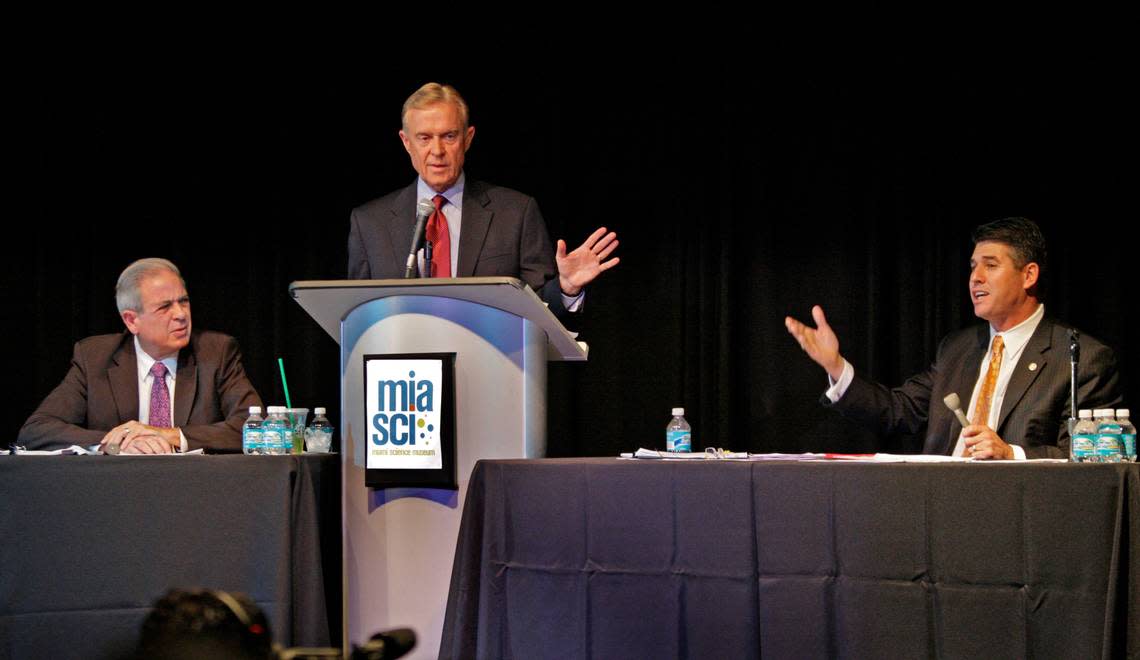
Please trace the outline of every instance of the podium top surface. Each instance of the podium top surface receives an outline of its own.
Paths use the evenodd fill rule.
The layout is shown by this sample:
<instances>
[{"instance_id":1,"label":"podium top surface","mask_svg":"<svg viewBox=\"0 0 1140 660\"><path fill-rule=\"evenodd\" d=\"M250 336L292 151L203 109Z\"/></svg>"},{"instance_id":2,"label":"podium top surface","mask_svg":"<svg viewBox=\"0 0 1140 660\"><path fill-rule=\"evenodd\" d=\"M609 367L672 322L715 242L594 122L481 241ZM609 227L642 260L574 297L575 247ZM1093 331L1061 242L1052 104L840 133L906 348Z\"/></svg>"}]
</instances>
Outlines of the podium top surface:
<instances>
[{"instance_id":1,"label":"podium top surface","mask_svg":"<svg viewBox=\"0 0 1140 660\"><path fill-rule=\"evenodd\" d=\"M569 332L529 286L514 277L469 277L464 278L389 279L375 280L317 280L292 282L289 287L290 294L335 341L340 342L340 324L353 309L366 302L396 296L423 296L448 298L467 301L498 309L526 319L536 324L546 333L548 340L548 359L556 361L585 361L589 355L586 343L576 341L574 333Z\"/></svg>"}]
</instances>

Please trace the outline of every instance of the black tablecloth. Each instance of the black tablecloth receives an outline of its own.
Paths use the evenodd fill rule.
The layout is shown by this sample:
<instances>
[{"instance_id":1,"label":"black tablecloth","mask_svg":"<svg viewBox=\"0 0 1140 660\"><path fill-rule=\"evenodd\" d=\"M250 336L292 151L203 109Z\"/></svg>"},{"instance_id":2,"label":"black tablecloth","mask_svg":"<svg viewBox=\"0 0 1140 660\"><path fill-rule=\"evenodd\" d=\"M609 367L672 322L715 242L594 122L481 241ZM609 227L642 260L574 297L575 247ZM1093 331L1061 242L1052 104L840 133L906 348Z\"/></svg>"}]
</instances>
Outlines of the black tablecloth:
<instances>
[{"instance_id":1,"label":"black tablecloth","mask_svg":"<svg viewBox=\"0 0 1140 660\"><path fill-rule=\"evenodd\" d=\"M898 464L627 461L611 458L479 462L470 481L452 578L441 650L442 657L517 658L785 658L1140 657L1140 466L1058 464Z\"/></svg>"},{"instance_id":2,"label":"black tablecloth","mask_svg":"<svg viewBox=\"0 0 1140 660\"><path fill-rule=\"evenodd\" d=\"M339 456L265 457L232 455L222 456L148 457L74 456L0 456L0 658L112 658L131 653L150 605L171 587L206 588L245 592L267 613L275 639L287 645L325 646L340 639L340 547Z\"/></svg>"}]
</instances>

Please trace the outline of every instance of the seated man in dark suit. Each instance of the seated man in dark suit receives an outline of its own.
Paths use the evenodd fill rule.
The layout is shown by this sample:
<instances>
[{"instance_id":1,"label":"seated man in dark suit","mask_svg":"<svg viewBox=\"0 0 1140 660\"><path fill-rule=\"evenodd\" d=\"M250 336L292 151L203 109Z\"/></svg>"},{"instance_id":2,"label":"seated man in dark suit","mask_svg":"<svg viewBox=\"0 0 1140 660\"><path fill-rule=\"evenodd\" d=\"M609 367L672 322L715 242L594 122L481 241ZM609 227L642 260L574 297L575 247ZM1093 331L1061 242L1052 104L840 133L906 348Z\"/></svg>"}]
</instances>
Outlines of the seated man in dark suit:
<instances>
[{"instance_id":1,"label":"seated man in dark suit","mask_svg":"<svg viewBox=\"0 0 1140 660\"><path fill-rule=\"evenodd\" d=\"M212 450L241 450L241 429L249 406L260 406L262 402L244 372L237 342L230 336L208 331L192 332L189 297L177 267L166 259L148 258L134 262L123 271L116 285L116 304L127 330L123 333L93 336L75 343L71 367L63 381L44 400L19 431L18 443L29 449L49 449L74 445L99 447L102 451L155 454L204 448Z\"/></svg>"},{"instance_id":2,"label":"seated man in dark suit","mask_svg":"<svg viewBox=\"0 0 1140 660\"><path fill-rule=\"evenodd\" d=\"M1067 425L1070 397L1069 330L1046 316L1038 292L1046 255L1045 240L1036 224L1024 218L1006 218L979 227L974 230L969 290L976 315L989 325L961 330L943 338L931 367L893 390L859 377L839 352L839 342L818 305L811 310L818 328L811 328L789 317L784 320L789 331L809 356L827 371L832 384L824 396L837 410L884 433L925 431L923 453L974 457L982 459L1067 458L1070 440ZM1116 360L1110 348L1086 335L1081 335L1077 401L1080 408L1115 408L1121 405ZM965 429L942 400L953 392L969 404Z\"/></svg>"},{"instance_id":3,"label":"seated man in dark suit","mask_svg":"<svg viewBox=\"0 0 1140 660\"><path fill-rule=\"evenodd\" d=\"M429 82L410 96L404 104L399 135L419 177L408 186L360 206L352 212L348 249L348 277L358 279L403 278L414 227L418 200L426 200L435 205L424 234L433 247L431 264L420 264L421 273L439 277L496 276L519 277L537 291L555 314L576 310L581 303L583 288L600 274L618 264L619 258L606 259L617 248L616 234L600 227L577 249L568 253L564 241L559 240L555 251L535 199L513 190L464 177L463 163L476 129L468 124L468 106L454 88Z\"/></svg>"}]
</instances>

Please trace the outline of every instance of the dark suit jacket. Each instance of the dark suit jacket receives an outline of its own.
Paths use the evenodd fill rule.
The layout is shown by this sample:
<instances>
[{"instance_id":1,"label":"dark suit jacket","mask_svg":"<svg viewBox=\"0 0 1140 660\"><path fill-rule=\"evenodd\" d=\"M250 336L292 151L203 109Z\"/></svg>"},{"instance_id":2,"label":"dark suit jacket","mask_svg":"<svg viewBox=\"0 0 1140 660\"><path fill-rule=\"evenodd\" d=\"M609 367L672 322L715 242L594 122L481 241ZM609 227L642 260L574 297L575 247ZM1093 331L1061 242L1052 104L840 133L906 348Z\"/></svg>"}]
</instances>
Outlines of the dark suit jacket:
<instances>
[{"instance_id":1,"label":"dark suit jacket","mask_svg":"<svg viewBox=\"0 0 1140 660\"><path fill-rule=\"evenodd\" d=\"M966 407L980 374L980 366L989 344L989 327L982 325L952 333L941 342L934 362L928 370L911 378L901 386L891 389L857 376L833 408L881 433L907 432L914 435L926 430L921 453L947 455L953 450L962 427L942 400L948 393L956 392ZM1028 458L1067 458L1070 440L1066 423L1070 405L1070 370L1068 329L1044 317L1022 352L1005 393L996 432L1005 442L1022 446ZM1114 408L1122 405L1116 362L1112 350L1098 341L1082 333L1078 385L1078 405L1082 408Z\"/></svg>"},{"instance_id":2,"label":"dark suit jacket","mask_svg":"<svg viewBox=\"0 0 1140 660\"><path fill-rule=\"evenodd\" d=\"M465 184L456 277L485 276L503 276L518 277L536 290L557 316L565 312L556 271L553 246L536 201L525 194L506 188L468 179ZM375 279L402 278L415 223L417 182L352 210L348 243L348 277L355 279Z\"/></svg>"},{"instance_id":3,"label":"dark suit jacket","mask_svg":"<svg viewBox=\"0 0 1140 660\"><path fill-rule=\"evenodd\" d=\"M20 430L17 443L32 449L51 449L73 445L88 446L96 444L115 426L139 418L139 389L135 347L132 333L124 332L90 337L75 343L71 367L64 379L45 399ZM219 332L192 332L190 344L179 353L172 416L174 426L181 428L190 449L241 450L241 431L249 406L261 406L261 400L245 374L238 345L234 338Z\"/></svg>"}]
</instances>

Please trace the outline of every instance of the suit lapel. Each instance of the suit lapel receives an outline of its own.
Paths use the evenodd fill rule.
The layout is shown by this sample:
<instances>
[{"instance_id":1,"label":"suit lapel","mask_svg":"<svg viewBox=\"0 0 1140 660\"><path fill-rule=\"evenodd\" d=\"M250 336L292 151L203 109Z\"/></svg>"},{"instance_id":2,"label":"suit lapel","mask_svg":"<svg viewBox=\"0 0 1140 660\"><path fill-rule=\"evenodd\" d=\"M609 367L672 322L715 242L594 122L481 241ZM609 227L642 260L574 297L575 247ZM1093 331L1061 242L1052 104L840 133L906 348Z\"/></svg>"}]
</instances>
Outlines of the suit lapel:
<instances>
[{"instance_id":1,"label":"suit lapel","mask_svg":"<svg viewBox=\"0 0 1140 660\"><path fill-rule=\"evenodd\" d=\"M480 183L473 181L467 184L464 191L458 260L456 269L458 277L468 277L474 275L475 267L494 214L489 208L490 200Z\"/></svg>"},{"instance_id":2,"label":"suit lapel","mask_svg":"<svg viewBox=\"0 0 1140 660\"><path fill-rule=\"evenodd\" d=\"M1030 386L1043 371L1047 363L1047 352L1051 347L1053 323L1047 319L1042 319L1023 351L1007 386L1003 400L999 418L995 430L1000 436L1000 431L1011 411L1023 397ZM1028 367L1036 365L1032 370Z\"/></svg>"},{"instance_id":3,"label":"suit lapel","mask_svg":"<svg viewBox=\"0 0 1140 660\"><path fill-rule=\"evenodd\" d=\"M138 420L139 408L138 371L133 335L129 333L124 333L124 339L112 357L113 366L108 369L108 379L120 423L131 420Z\"/></svg>"},{"instance_id":4,"label":"suit lapel","mask_svg":"<svg viewBox=\"0 0 1140 660\"><path fill-rule=\"evenodd\" d=\"M401 264L399 270L402 276L404 270L402 265L406 262L407 251L410 247L416 218L416 207L417 178L411 185L402 190L394 204L390 208L393 218L391 222L386 223L393 252L392 257L394 263Z\"/></svg>"},{"instance_id":5,"label":"suit lapel","mask_svg":"<svg viewBox=\"0 0 1140 660\"><path fill-rule=\"evenodd\" d=\"M193 348L194 344L192 340L190 346L180 352L179 357L177 376L175 386L175 397L173 409L173 418L172 422L174 427L180 427L188 425L191 408L196 395L197 385L197 370L196 357Z\"/></svg>"},{"instance_id":6,"label":"suit lapel","mask_svg":"<svg viewBox=\"0 0 1140 660\"><path fill-rule=\"evenodd\" d=\"M989 325L979 325L969 352L963 357L958 366L954 381L955 392L957 392L964 406L968 406L975 386L980 376L981 362L989 347Z\"/></svg>"}]
</instances>

